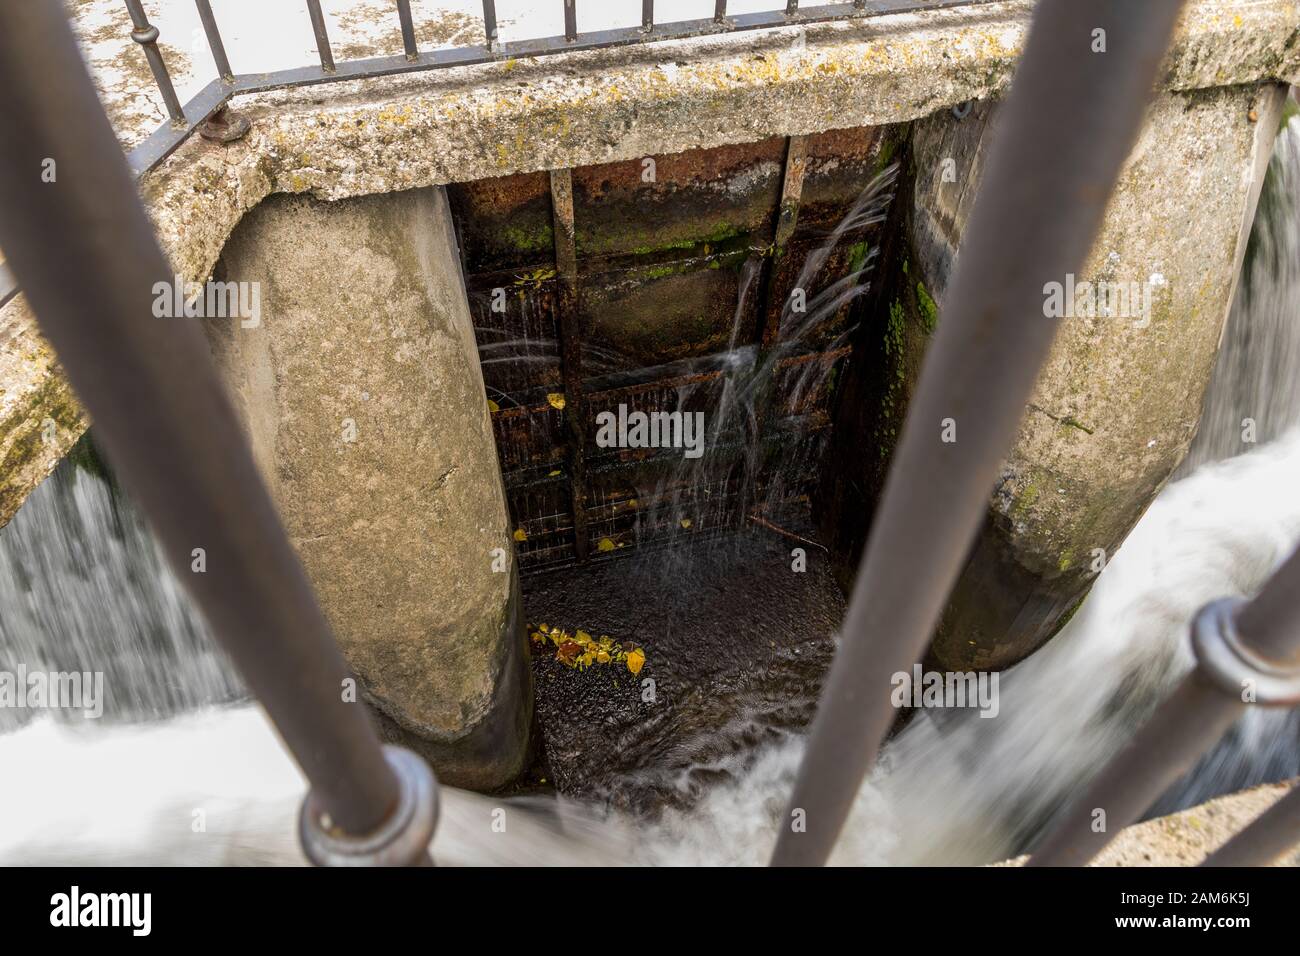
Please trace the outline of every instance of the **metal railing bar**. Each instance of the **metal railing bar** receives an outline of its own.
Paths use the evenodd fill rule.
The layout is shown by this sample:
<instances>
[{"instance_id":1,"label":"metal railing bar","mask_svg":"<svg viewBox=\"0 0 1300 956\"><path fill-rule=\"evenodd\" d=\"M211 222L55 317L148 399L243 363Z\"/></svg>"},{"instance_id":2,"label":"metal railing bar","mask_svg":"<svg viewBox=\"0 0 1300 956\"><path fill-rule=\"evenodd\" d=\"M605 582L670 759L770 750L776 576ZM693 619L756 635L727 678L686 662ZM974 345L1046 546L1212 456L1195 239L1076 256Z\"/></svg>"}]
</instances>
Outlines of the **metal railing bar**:
<instances>
[{"instance_id":1,"label":"metal railing bar","mask_svg":"<svg viewBox=\"0 0 1300 956\"><path fill-rule=\"evenodd\" d=\"M0 261L0 309L18 294L19 288L17 282L7 264Z\"/></svg>"},{"instance_id":2,"label":"metal railing bar","mask_svg":"<svg viewBox=\"0 0 1300 956\"><path fill-rule=\"evenodd\" d=\"M1300 550L1296 551L1270 578L1256 596L1241 608L1236 618L1236 624L1242 640L1255 652L1281 666L1294 667L1300 664L1300 585Z\"/></svg>"},{"instance_id":3,"label":"metal railing bar","mask_svg":"<svg viewBox=\"0 0 1300 956\"><path fill-rule=\"evenodd\" d=\"M648 33L652 31L654 27L654 0L642 0L642 15L641 28L644 33Z\"/></svg>"},{"instance_id":4,"label":"metal railing bar","mask_svg":"<svg viewBox=\"0 0 1300 956\"><path fill-rule=\"evenodd\" d=\"M1253 601L1243 604L1230 600L1213 602L1199 611L1191 626L1198 665L1119 754L1097 776L1067 810L1030 857L1030 866L1081 866L1100 852L1120 829L1133 822L1213 744L1220 738L1247 707L1300 701L1300 631L1295 596L1300 593L1300 549L1276 571ZM1226 669L1212 651L1217 647L1242 648L1245 654L1230 659ZM1257 703L1247 704L1243 698L1243 679L1250 679ZM1105 829L1099 831L1093 824L1097 809L1105 812ZM1256 671L1239 667L1241 662L1258 664ZM1288 671L1291 698L1285 698Z\"/></svg>"},{"instance_id":5,"label":"metal railing bar","mask_svg":"<svg viewBox=\"0 0 1300 956\"><path fill-rule=\"evenodd\" d=\"M233 81L233 71L229 62L209 0L195 0L196 5L217 70L219 77L228 82Z\"/></svg>"},{"instance_id":6,"label":"metal railing bar","mask_svg":"<svg viewBox=\"0 0 1300 956\"><path fill-rule=\"evenodd\" d=\"M1209 744L1220 738L1240 715L1246 705L1229 698L1195 673L1189 675L1078 799L1074 801L1043 841L1034 850L1027 866L1081 866L1102 850L1126 826L1137 821L1154 800L1193 766Z\"/></svg>"},{"instance_id":7,"label":"metal railing bar","mask_svg":"<svg viewBox=\"0 0 1300 956\"><path fill-rule=\"evenodd\" d=\"M173 124L184 124L185 116L161 54L157 46L158 29L149 23L140 0L124 0L134 27L130 37L141 46L157 86L162 96L169 116Z\"/></svg>"},{"instance_id":8,"label":"metal railing bar","mask_svg":"<svg viewBox=\"0 0 1300 956\"><path fill-rule=\"evenodd\" d=\"M1059 323L1043 315L1043 282L1078 270L1087 254L1122 165L1137 136L1182 0L1151 0L1137 5L1121 0L1042 0L1035 8L1026 48L1004 109L935 337L930 344L856 579L835 655L772 860L775 865L820 865L826 860L897 711L891 705L892 676L920 661L982 521L1003 457L1011 445ZM1105 57L1092 54L1088 41L1099 27L1112 39ZM1022 210L1050 207L1053 215L1025 218ZM941 440L949 421L956 441Z\"/></svg>"},{"instance_id":9,"label":"metal railing bar","mask_svg":"<svg viewBox=\"0 0 1300 956\"><path fill-rule=\"evenodd\" d=\"M159 287L170 288L174 281L60 4L0 4L0 101L8 135L0 138L0 244L82 404L95 421L97 436L123 485L144 512L168 560L311 782L309 801L346 834L387 833L411 795L381 747L364 707L344 700L345 680L351 677L254 462L216 370L199 320L154 317ZM31 188L44 156L58 159L59 189ZM206 567L202 574L191 567L195 548L204 548ZM424 857L427 845L411 848Z\"/></svg>"},{"instance_id":10,"label":"metal railing bar","mask_svg":"<svg viewBox=\"0 0 1300 956\"><path fill-rule=\"evenodd\" d=\"M488 50L493 50L498 44L498 28L495 4L495 0L483 0L483 17L485 30L486 46Z\"/></svg>"},{"instance_id":11,"label":"metal railing bar","mask_svg":"<svg viewBox=\"0 0 1300 956\"><path fill-rule=\"evenodd\" d=\"M571 42L577 39L578 35L576 20L576 0L563 0L564 10L565 32L565 40Z\"/></svg>"},{"instance_id":12,"label":"metal railing bar","mask_svg":"<svg viewBox=\"0 0 1300 956\"><path fill-rule=\"evenodd\" d=\"M418 56L418 50L415 36L414 27L410 4L410 0L397 0L397 5L405 55L408 60L415 60Z\"/></svg>"},{"instance_id":13,"label":"metal railing bar","mask_svg":"<svg viewBox=\"0 0 1300 956\"><path fill-rule=\"evenodd\" d=\"M307 4L322 70L332 75L335 71L335 64L327 32L326 24L319 0L307 0Z\"/></svg>"},{"instance_id":14,"label":"metal railing bar","mask_svg":"<svg viewBox=\"0 0 1300 956\"><path fill-rule=\"evenodd\" d=\"M490 50L481 46L442 49L420 53L413 62L404 56L385 56L338 62L331 73L316 65L276 71L236 75L226 88L205 88L185 105L184 114L188 123L199 124L233 95L244 95L337 82L384 77L461 66L483 65L507 58L528 58L636 44L790 26L783 12L735 15L720 23L712 18L657 25L651 39L638 27L584 33L573 42L558 36L499 44ZM918 10L985 6L1002 0L871 0L870 7L858 8L848 2L803 9L800 14L800 23L808 24ZM164 124L130 152L130 165L138 176L150 171L181 145L188 136Z\"/></svg>"},{"instance_id":15,"label":"metal railing bar","mask_svg":"<svg viewBox=\"0 0 1300 956\"><path fill-rule=\"evenodd\" d=\"M1300 841L1300 784L1295 786L1263 814L1207 858L1201 865L1208 867L1266 866L1274 862Z\"/></svg>"},{"instance_id":16,"label":"metal railing bar","mask_svg":"<svg viewBox=\"0 0 1300 956\"><path fill-rule=\"evenodd\" d=\"M798 0L787 0L785 11L786 16L797 14L799 6Z\"/></svg>"},{"instance_id":17,"label":"metal railing bar","mask_svg":"<svg viewBox=\"0 0 1300 956\"><path fill-rule=\"evenodd\" d=\"M726 14L727 0L715 0L715 10L713 18L715 22L720 23L725 20Z\"/></svg>"}]
</instances>

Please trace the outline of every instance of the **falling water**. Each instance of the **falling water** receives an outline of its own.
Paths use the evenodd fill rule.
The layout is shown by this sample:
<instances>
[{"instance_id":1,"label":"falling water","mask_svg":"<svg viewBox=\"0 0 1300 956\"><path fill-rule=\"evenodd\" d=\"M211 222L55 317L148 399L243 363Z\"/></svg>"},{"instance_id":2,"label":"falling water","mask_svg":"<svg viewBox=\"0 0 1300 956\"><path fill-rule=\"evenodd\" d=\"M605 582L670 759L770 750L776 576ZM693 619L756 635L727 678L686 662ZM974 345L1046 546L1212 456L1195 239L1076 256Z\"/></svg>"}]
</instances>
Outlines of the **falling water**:
<instances>
[{"instance_id":1,"label":"falling water","mask_svg":"<svg viewBox=\"0 0 1300 956\"><path fill-rule=\"evenodd\" d=\"M29 671L102 672L105 695L104 720L156 720L201 706L234 700L242 694L226 660L206 634L203 623L164 564L156 544L139 515L118 498L113 488L98 474L77 464L71 456L34 492L0 537L0 671L12 672L21 664ZM12 729L32 712L0 707L0 733ZM60 719L80 719L80 711L60 710Z\"/></svg>"},{"instance_id":2,"label":"falling water","mask_svg":"<svg viewBox=\"0 0 1300 956\"><path fill-rule=\"evenodd\" d=\"M1201 467L1163 491L1100 577L1081 609L1045 649L1003 675L999 718L985 721L972 711L919 715L889 746L861 793L833 859L855 863L986 862L1029 846L1074 790L1129 739L1134 728L1190 666L1184 635L1192 613L1211 597L1252 594L1300 538L1300 335L1295 318L1300 296L1295 210L1300 207L1300 131L1293 123L1279 138L1242 280L1193 455ZM0 862L301 862L291 834L303 782L257 706L211 706L239 693L139 526L99 478L64 465L0 535L0 667L17 658L80 669L91 659L118 670L114 712L132 718L163 716L199 704L203 708L163 720L91 728L40 718L0 736L7 785L0 790ZM504 801L446 788L434 853L443 863L762 863L769 853L802 749L801 737L782 729L760 746L714 760L714 785L689 806L669 809L653 821L559 800L504 800L512 821L505 834L492 830L492 813ZM1252 711L1162 803L1166 810L1259 781L1298 773L1297 718ZM1243 450L1241 419L1255 418L1261 443ZM197 809L207 814L205 833L191 826ZM738 713L736 722L763 723L763 716Z\"/></svg>"}]
</instances>

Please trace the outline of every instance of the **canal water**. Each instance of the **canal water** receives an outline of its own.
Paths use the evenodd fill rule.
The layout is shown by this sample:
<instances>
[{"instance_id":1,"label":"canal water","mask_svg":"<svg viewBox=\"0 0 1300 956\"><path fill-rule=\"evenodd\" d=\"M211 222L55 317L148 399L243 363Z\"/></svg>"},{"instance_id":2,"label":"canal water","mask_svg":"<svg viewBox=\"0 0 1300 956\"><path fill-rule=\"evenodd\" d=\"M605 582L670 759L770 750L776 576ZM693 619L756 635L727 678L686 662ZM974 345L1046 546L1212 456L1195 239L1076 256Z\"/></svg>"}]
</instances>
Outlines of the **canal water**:
<instances>
[{"instance_id":1,"label":"canal water","mask_svg":"<svg viewBox=\"0 0 1300 956\"><path fill-rule=\"evenodd\" d=\"M1163 491L1105 570L1082 608L1044 650L1002 675L999 719L982 721L972 710L920 715L892 739L860 797L833 859L846 863L981 863L1029 848L1075 788L1114 754L1190 665L1184 634L1192 613L1211 597L1252 594L1300 538L1300 335L1295 318L1300 309L1300 129L1293 123L1279 138L1199 437L1181 477ZM811 545L799 588L785 587L794 540L771 532L684 555L673 576L653 574L652 556L601 566L581 588L537 584L529 606L560 623L633 638L645 646L661 709L643 711L639 683L614 686L616 670L575 673L540 661L538 683L587 679L542 695L539 717L549 751L548 792L499 798L446 788L434 853L443 863L762 863L770 852L843 604ZM103 476L70 460L36 492L0 536L0 669L104 669L108 700L101 720L0 710L0 863L298 863L293 823L304 782L258 708L250 703L159 557L142 522ZM1164 812L1255 783L1300 774L1300 717L1252 710L1159 804ZM1256 420L1256 443L1242 440L1245 418Z\"/></svg>"}]
</instances>

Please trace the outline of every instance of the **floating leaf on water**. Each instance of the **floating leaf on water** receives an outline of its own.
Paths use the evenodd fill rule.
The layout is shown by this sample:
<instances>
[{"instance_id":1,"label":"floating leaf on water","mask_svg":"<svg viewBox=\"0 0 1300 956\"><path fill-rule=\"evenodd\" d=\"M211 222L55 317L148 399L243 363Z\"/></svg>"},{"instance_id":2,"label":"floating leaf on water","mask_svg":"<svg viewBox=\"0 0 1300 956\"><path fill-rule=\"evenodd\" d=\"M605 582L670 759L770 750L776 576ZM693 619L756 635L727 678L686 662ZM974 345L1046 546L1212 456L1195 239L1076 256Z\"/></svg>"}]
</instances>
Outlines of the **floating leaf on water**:
<instances>
[{"instance_id":1,"label":"floating leaf on water","mask_svg":"<svg viewBox=\"0 0 1300 956\"><path fill-rule=\"evenodd\" d=\"M523 542L527 540L527 532L522 528L518 528L513 533L513 539L518 542Z\"/></svg>"},{"instance_id":2,"label":"floating leaf on water","mask_svg":"<svg viewBox=\"0 0 1300 956\"><path fill-rule=\"evenodd\" d=\"M563 393L548 393L546 397L548 403L554 408L562 411L565 407L565 397Z\"/></svg>"},{"instance_id":3,"label":"floating leaf on water","mask_svg":"<svg viewBox=\"0 0 1300 956\"><path fill-rule=\"evenodd\" d=\"M609 537L605 537L600 539L597 545L598 551L607 552L615 550L616 546L614 542Z\"/></svg>"}]
</instances>

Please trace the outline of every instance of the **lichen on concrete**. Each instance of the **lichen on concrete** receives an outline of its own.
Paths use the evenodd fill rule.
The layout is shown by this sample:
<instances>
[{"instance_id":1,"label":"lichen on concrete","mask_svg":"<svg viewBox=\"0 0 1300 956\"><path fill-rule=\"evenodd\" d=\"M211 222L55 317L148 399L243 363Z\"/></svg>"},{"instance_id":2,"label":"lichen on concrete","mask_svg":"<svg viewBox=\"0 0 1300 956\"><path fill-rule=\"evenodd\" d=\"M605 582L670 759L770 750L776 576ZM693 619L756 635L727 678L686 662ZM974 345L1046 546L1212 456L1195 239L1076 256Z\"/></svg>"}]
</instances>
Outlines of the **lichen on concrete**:
<instances>
[{"instance_id":1,"label":"lichen on concrete","mask_svg":"<svg viewBox=\"0 0 1300 956\"><path fill-rule=\"evenodd\" d=\"M617 161L795 134L906 122L967 100L995 98L1007 89L1024 42L1032 4L1029 0L1010 0L992 5L742 33L498 63L241 97L234 105L254 122L252 132L241 142L219 147L194 136L141 184L142 194L174 269L191 282L207 278L238 221L271 192L310 193L321 199L337 199L517 173ZM1188 6L1164 71L1164 88L1185 90L1300 78L1299 12L1294 0L1193 0ZM32 462L15 462L13 488L0 512L2 522L66 446L36 448ZM24 366L17 352L0 369L0 385L19 395L52 371L52 366ZM30 318L17 301L0 312L0 348L32 338ZM115 83L101 83L105 97L145 95L148 90L115 90ZM81 16L85 3L78 5L79 22L91 30L104 28L103 19ZM140 54L123 38L119 56ZM0 435L8 434L19 422L0 420ZM91 57L117 56L104 49Z\"/></svg>"}]
</instances>

